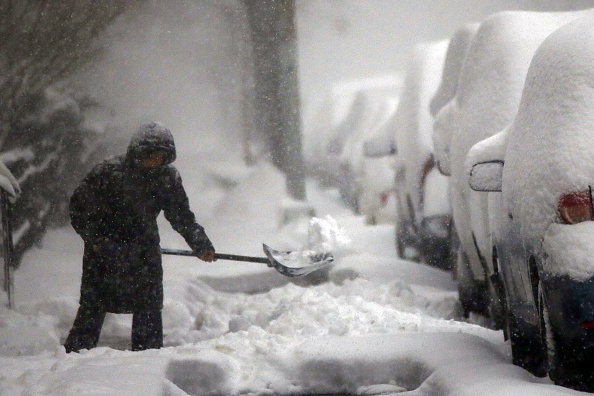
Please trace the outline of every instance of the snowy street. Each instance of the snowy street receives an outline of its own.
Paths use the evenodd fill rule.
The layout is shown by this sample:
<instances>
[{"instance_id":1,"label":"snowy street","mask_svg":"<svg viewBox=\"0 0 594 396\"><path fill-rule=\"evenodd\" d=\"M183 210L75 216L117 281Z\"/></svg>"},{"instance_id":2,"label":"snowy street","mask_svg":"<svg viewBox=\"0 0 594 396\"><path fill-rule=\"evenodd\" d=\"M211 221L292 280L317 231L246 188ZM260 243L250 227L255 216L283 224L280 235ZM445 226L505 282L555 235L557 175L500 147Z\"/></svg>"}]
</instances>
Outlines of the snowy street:
<instances>
[{"instance_id":1,"label":"snowy street","mask_svg":"<svg viewBox=\"0 0 594 396\"><path fill-rule=\"evenodd\" d=\"M0 396L238 396L242 395L303 396L407 395L414 396L525 396L594 394L594 67L594 0L452 0L448 1L386 0L0 0L0 379Z\"/></svg>"},{"instance_id":2,"label":"snowy street","mask_svg":"<svg viewBox=\"0 0 594 396\"><path fill-rule=\"evenodd\" d=\"M552 385L548 379L540 379L511 364L509 344L503 341L503 334L480 326L480 317L471 317L473 323L462 322L455 284L450 273L396 258L393 225L368 226L343 205L334 189L322 189L314 182L308 182L308 197L316 212L317 227L312 227L307 219L279 226L280 208L286 205L283 176L266 163L249 169L239 165L202 161L181 155L178 166L184 180L197 216L219 252L259 256L262 241L276 249L298 250L316 238L331 246L336 260L330 268L293 281L264 265L219 261L207 265L194 258L165 256L165 306L163 310L165 349L129 352L130 315L108 315L98 349L67 355L61 345L76 313L81 270L82 242L70 227L48 233L41 248L29 253L15 276L16 310L0 309L0 395L227 395L246 394L269 395L307 394L410 395L564 395L581 393ZM161 219L162 247L187 249L183 240Z\"/></svg>"}]
</instances>

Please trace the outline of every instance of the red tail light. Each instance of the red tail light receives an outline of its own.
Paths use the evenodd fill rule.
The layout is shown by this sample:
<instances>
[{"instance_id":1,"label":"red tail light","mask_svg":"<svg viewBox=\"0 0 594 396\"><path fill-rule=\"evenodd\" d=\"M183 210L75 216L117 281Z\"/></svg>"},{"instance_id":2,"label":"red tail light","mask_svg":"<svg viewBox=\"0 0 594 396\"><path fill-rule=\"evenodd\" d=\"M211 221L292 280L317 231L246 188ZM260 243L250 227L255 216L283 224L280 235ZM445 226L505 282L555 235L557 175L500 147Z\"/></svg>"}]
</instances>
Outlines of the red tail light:
<instances>
[{"instance_id":1,"label":"red tail light","mask_svg":"<svg viewBox=\"0 0 594 396\"><path fill-rule=\"evenodd\" d=\"M564 223L569 224L575 224L586 221L594 220L594 212L591 195L591 191L583 191L563 195L559 200L558 205L558 211Z\"/></svg>"},{"instance_id":2,"label":"red tail light","mask_svg":"<svg viewBox=\"0 0 594 396\"><path fill-rule=\"evenodd\" d=\"M594 329L594 322L592 321L581 322L581 327L584 329L591 330L589 329Z\"/></svg>"}]
</instances>

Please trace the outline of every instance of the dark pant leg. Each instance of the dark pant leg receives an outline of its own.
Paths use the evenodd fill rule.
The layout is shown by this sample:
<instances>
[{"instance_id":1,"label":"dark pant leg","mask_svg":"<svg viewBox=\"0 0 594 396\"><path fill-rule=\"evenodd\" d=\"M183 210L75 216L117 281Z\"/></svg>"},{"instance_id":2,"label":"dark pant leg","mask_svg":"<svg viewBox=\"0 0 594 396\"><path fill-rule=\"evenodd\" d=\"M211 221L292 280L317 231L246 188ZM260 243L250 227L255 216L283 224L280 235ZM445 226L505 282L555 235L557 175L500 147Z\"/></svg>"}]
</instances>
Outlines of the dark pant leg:
<instances>
[{"instance_id":1,"label":"dark pant leg","mask_svg":"<svg viewBox=\"0 0 594 396\"><path fill-rule=\"evenodd\" d=\"M162 314L160 310L158 311L154 311L138 312L133 314L132 329L132 350L136 351L148 349L160 349L163 345L163 337Z\"/></svg>"},{"instance_id":2,"label":"dark pant leg","mask_svg":"<svg viewBox=\"0 0 594 396\"><path fill-rule=\"evenodd\" d=\"M67 353L73 352L77 352L82 349L90 349L96 347L98 342L105 316L105 312L95 310L84 306L80 306L77 313L73 326L68 336L64 345Z\"/></svg>"}]
</instances>

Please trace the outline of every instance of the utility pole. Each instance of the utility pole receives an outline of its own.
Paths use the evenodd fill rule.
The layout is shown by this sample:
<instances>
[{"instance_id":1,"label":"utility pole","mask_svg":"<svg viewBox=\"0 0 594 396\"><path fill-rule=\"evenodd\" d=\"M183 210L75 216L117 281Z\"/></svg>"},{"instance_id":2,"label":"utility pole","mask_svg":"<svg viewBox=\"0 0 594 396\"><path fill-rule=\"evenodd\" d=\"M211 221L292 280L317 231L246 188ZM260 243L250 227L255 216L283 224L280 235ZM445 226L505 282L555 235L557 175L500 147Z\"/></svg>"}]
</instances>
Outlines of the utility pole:
<instances>
[{"instance_id":1,"label":"utility pole","mask_svg":"<svg viewBox=\"0 0 594 396\"><path fill-rule=\"evenodd\" d=\"M306 200L305 183L305 174L302 153L300 109L295 18L295 0L244 0L250 27L253 50L255 91L255 115L256 127L263 131L268 140L273 164L286 175L288 193L291 198L302 201Z\"/></svg>"}]
</instances>

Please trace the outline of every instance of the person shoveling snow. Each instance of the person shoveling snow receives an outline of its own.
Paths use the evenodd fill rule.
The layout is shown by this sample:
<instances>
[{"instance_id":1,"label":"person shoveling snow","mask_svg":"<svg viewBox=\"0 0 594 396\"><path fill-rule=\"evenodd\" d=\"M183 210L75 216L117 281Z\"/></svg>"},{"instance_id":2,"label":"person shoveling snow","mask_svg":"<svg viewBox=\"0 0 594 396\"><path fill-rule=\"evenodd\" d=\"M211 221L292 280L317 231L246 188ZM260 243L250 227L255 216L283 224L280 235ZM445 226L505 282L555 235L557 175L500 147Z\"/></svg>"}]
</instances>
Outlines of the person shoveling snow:
<instances>
[{"instance_id":1,"label":"person shoveling snow","mask_svg":"<svg viewBox=\"0 0 594 396\"><path fill-rule=\"evenodd\" d=\"M202 227L198 224L192 211L178 171L172 164L176 157L175 145L171 132L160 123L151 122L140 127L132 137L126 154L106 159L90 172L76 189L70 200L70 213L72 226L84 241L83 270L80 293L80 306L72 328L64 345L67 352L77 352L82 349L90 349L97 345L106 313L133 313L132 334L132 350L161 348L163 344L162 310L163 306L163 277L157 220L158 215L162 211L175 230L182 235L197 257L206 262L216 261L214 248Z\"/></svg>"}]
</instances>

